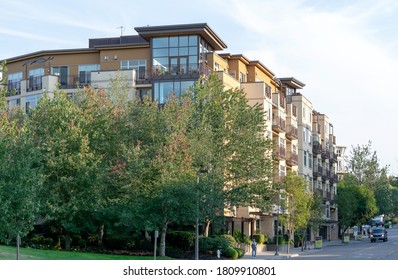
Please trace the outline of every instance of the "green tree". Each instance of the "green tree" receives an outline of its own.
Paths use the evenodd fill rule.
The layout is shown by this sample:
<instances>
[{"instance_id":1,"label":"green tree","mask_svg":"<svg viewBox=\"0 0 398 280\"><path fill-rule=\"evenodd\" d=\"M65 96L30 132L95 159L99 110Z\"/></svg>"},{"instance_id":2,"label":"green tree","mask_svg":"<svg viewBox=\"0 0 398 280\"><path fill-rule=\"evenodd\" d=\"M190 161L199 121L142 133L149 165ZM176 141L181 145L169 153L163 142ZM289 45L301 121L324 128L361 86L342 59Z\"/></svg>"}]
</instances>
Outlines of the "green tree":
<instances>
[{"instance_id":1,"label":"green tree","mask_svg":"<svg viewBox=\"0 0 398 280\"><path fill-rule=\"evenodd\" d=\"M373 151L371 145L371 140L365 145L357 145L356 147L352 147L352 150L348 160L348 171L355 179L357 185L362 185L367 187L374 191L378 186L380 184L380 180L385 180L385 175L388 170L388 166L380 167L379 160L376 151Z\"/></svg>"},{"instance_id":2,"label":"green tree","mask_svg":"<svg viewBox=\"0 0 398 280\"><path fill-rule=\"evenodd\" d=\"M284 206L288 213L284 214L287 227L290 235L288 240L291 240L294 233L296 229L303 229L307 227L310 217L310 209L312 202L312 196L307 190L307 184L306 180L302 177L290 171L285 177L282 184L282 190L286 192L286 197L284 201L285 202Z\"/></svg>"},{"instance_id":3,"label":"green tree","mask_svg":"<svg viewBox=\"0 0 398 280\"><path fill-rule=\"evenodd\" d=\"M193 164L197 170L204 168L210 171L214 188L223 189L225 199L224 205L228 207L237 206L248 206L257 207L264 211L269 209L271 196L270 180L272 176L272 161L270 156L272 152L272 141L265 136L265 116L261 106L250 106L243 91L235 89L225 90L223 84L215 75L211 75L208 80L198 82L194 90L194 103L195 109L192 121L191 139L193 154ZM217 201L214 205L221 205ZM219 195L214 198L219 199Z\"/></svg>"},{"instance_id":4,"label":"green tree","mask_svg":"<svg viewBox=\"0 0 398 280\"><path fill-rule=\"evenodd\" d=\"M0 240L7 243L19 236L24 237L33 229L33 225L37 222L39 206L37 194L37 190L40 185L40 181L37 171L38 162L34 147L31 142L26 129L25 123L19 123L17 119L11 118L7 112L1 110L0 127L0 213Z\"/></svg>"},{"instance_id":5,"label":"green tree","mask_svg":"<svg viewBox=\"0 0 398 280\"><path fill-rule=\"evenodd\" d=\"M91 230L98 233L98 244L101 246L106 229L105 225L111 226L118 214L117 213L129 194L125 186L128 181L127 171L126 166L134 148L130 135L131 131L127 116L126 108L128 105L128 87L125 83L125 79L120 73L111 79L110 88L106 91L99 89L87 88L75 95L75 105L81 117L80 122L80 126L83 134L87 136L89 149L96 159L98 175L97 182L100 192L96 202L97 206L90 211L84 213L86 220L86 226L91 225Z\"/></svg>"},{"instance_id":6,"label":"green tree","mask_svg":"<svg viewBox=\"0 0 398 280\"><path fill-rule=\"evenodd\" d=\"M99 172L98 167L98 160L90 149L88 136L81 127L83 120L78 107L64 92L55 92L53 98L43 96L38 105L32 112L31 119L29 124L33 141L38 150L40 158L41 175L43 179L43 185L39 194L41 199L42 215L48 220L53 220L59 223L65 236L66 250L70 249L70 234L79 233L85 217L83 213L97 210L101 192L101 187L98 183Z\"/></svg>"},{"instance_id":7,"label":"green tree","mask_svg":"<svg viewBox=\"0 0 398 280\"><path fill-rule=\"evenodd\" d=\"M343 233L351 226L364 224L368 222L377 212L376 199L375 199L373 191L363 186L359 186L355 183L357 179L353 176L347 173L339 183L339 187L337 196L336 200L338 207L338 214L340 225L343 226Z\"/></svg>"}]
</instances>

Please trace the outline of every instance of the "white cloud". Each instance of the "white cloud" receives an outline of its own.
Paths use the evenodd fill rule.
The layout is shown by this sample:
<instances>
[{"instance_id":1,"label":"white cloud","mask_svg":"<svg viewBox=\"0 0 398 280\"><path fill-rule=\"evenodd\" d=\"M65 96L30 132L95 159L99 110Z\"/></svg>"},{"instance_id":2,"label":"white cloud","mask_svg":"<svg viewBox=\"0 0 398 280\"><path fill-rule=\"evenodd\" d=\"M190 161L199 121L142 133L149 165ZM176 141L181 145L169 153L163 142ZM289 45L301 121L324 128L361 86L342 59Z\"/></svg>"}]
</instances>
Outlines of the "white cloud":
<instances>
[{"instance_id":1,"label":"white cloud","mask_svg":"<svg viewBox=\"0 0 398 280\"><path fill-rule=\"evenodd\" d=\"M398 66L397 56L392 53L390 47L379 34L379 26L375 23L386 14L391 14L391 8L397 8L397 4L392 5L391 1L382 1L371 5L366 2L353 2L345 7L329 9L317 6L307 6L301 1L251 1L249 6L246 2L234 1L227 15L246 28L253 41L252 48L243 52L250 59L260 59L278 76L294 76L308 85L301 92L310 99L317 110L328 115L335 127L338 143L349 147L372 140L383 165L390 164L393 172L398 172L396 168L398 155L392 148L392 141L398 134L390 124L397 119L394 108L398 101L394 91L395 85L395 72ZM391 45L396 44L397 38L390 38ZM386 3L391 5L386 8Z\"/></svg>"}]
</instances>

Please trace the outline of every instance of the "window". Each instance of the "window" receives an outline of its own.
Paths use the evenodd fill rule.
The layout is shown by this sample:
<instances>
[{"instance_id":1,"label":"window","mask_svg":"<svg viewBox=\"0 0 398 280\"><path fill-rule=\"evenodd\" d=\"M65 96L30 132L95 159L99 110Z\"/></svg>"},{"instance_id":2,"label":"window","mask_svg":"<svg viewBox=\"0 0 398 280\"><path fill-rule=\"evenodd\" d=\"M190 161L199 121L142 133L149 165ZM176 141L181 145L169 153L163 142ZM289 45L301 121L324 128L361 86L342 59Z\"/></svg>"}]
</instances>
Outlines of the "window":
<instances>
[{"instance_id":1,"label":"window","mask_svg":"<svg viewBox=\"0 0 398 280\"><path fill-rule=\"evenodd\" d=\"M303 127L303 143L306 143L306 133L307 135L306 129L307 128Z\"/></svg>"},{"instance_id":2,"label":"window","mask_svg":"<svg viewBox=\"0 0 398 280\"><path fill-rule=\"evenodd\" d=\"M25 105L26 113L29 114L30 110L36 107L40 98L42 97L42 94L39 94L35 95L27 96L25 100Z\"/></svg>"},{"instance_id":3,"label":"window","mask_svg":"<svg viewBox=\"0 0 398 280\"><path fill-rule=\"evenodd\" d=\"M140 60L125 60L121 61L121 70L135 70L137 79L145 79L146 77L146 60L144 59Z\"/></svg>"},{"instance_id":4,"label":"window","mask_svg":"<svg viewBox=\"0 0 398 280\"><path fill-rule=\"evenodd\" d=\"M307 107L303 107L303 118L305 121L307 117L306 108Z\"/></svg>"},{"instance_id":5,"label":"window","mask_svg":"<svg viewBox=\"0 0 398 280\"><path fill-rule=\"evenodd\" d=\"M172 75L192 73L198 70L198 57L199 53L198 40L198 35L192 35L188 36L182 36L160 37L152 39L152 70L155 75L174 74Z\"/></svg>"},{"instance_id":6,"label":"window","mask_svg":"<svg viewBox=\"0 0 398 280\"><path fill-rule=\"evenodd\" d=\"M20 105L20 99L18 98L16 99L12 99L7 101L8 108L19 107Z\"/></svg>"},{"instance_id":7,"label":"window","mask_svg":"<svg viewBox=\"0 0 398 280\"><path fill-rule=\"evenodd\" d=\"M39 90L42 89L42 77L44 74L44 68L35 68L37 69L33 69L29 70L28 90L29 91Z\"/></svg>"},{"instance_id":8,"label":"window","mask_svg":"<svg viewBox=\"0 0 398 280\"><path fill-rule=\"evenodd\" d=\"M307 153L308 152L304 151L304 166L307 166Z\"/></svg>"},{"instance_id":9,"label":"window","mask_svg":"<svg viewBox=\"0 0 398 280\"><path fill-rule=\"evenodd\" d=\"M16 72L18 73L9 74L7 78L7 96L19 94L21 93L21 88L22 72Z\"/></svg>"},{"instance_id":10,"label":"window","mask_svg":"<svg viewBox=\"0 0 398 280\"><path fill-rule=\"evenodd\" d=\"M285 176L286 175L285 166L281 165L280 166L280 174L281 176Z\"/></svg>"},{"instance_id":11,"label":"window","mask_svg":"<svg viewBox=\"0 0 398 280\"><path fill-rule=\"evenodd\" d=\"M246 75L242 72L240 72L240 82L242 83L246 82Z\"/></svg>"},{"instance_id":12,"label":"window","mask_svg":"<svg viewBox=\"0 0 398 280\"><path fill-rule=\"evenodd\" d=\"M68 82L68 66L60 66L56 67L53 67L52 70L52 75L58 76L59 78L59 83L61 88L65 88L67 86Z\"/></svg>"},{"instance_id":13,"label":"window","mask_svg":"<svg viewBox=\"0 0 398 280\"><path fill-rule=\"evenodd\" d=\"M83 85L86 85L91 83L91 72L94 71L99 71L100 69L100 65L98 64L90 64L86 65L79 65L78 69L79 73L79 83Z\"/></svg>"},{"instance_id":14,"label":"window","mask_svg":"<svg viewBox=\"0 0 398 280\"><path fill-rule=\"evenodd\" d=\"M154 85L154 99L160 104L164 104L167 100L167 98L171 96L172 93L176 94L177 96L184 92L190 87L194 85L195 81L170 81L166 82L155 82Z\"/></svg>"},{"instance_id":15,"label":"window","mask_svg":"<svg viewBox=\"0 0 398 280\"><path fill-rule=\"evenodd\" d=\"M311 168L312 168L312 164L313 158L312 160L312 155L310 152L308 155L308 160L309 158L308 163L308 167Z\"/></svg>"}]
</instances>

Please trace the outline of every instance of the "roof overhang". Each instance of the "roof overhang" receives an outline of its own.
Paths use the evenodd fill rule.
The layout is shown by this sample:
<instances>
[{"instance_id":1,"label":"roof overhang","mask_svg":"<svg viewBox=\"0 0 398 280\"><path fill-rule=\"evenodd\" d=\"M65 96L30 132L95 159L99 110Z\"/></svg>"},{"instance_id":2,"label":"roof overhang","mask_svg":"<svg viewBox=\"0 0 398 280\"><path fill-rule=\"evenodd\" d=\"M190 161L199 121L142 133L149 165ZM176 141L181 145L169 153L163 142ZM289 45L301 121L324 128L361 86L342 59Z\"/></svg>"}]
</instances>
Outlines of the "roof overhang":
<instances>
[{"instance_id":1,"label":"roof overhang","mask_svg":"<svg viewBox=\"0 0 398 280\"><path fill-rule=\"evenodd\" d=\"M202 36L215 50L222 50L228 47L215 32L205 23L197 23L195 24L185 24L173 25L153 26L135 27L135 29L139 35L147 40L154 37L170 36L187 35L194 35L194 34Z\"/></svg>"},{"instance_id":2,"label":"roof overhang","mask_svg":"<svg viewBox=\"0 0 398 280\"><path fill-rule=\"evenodd\" d=\"M297 89L301 89L306 86L305 85L304 83L298 80L293 77L290 77L286 78L279 78L279 79L282 83L287 85L293 88Z\"/></svg>"}]
</instances>

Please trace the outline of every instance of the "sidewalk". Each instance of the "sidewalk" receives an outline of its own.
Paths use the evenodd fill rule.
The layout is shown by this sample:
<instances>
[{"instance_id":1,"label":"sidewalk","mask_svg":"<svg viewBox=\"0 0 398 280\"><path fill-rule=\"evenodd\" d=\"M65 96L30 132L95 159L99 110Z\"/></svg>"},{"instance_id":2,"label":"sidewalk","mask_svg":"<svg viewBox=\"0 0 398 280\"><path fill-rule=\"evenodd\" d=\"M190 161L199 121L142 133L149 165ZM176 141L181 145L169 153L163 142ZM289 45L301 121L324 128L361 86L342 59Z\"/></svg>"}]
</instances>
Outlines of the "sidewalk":
<instances>
[{"instance_id":1,"label":"sidewalk","mask_svg":"<svg viewBox=\"0 0 398 280\"><path fill-rule=\"evenodd\" d=\"M276 251L269 251L257 252L256 260L257 259L266 259L270 260L285 259L299 257L300 255L304 255L309 254L314 251L321 250L325 247L330 246L345 246L348 244L346 243L342 243L341 239L335 241L324 241L321 249L315 249L313 248L309 250L308 249L303 251L301 247L297 248L294 248L293 245L290 247L290 251L288 254L286 249L278 251L279 255L275 255ZM248 259L253 260L251 253L247 253L242 259ZM349 242L357 242L361 240L359 240L355 241L353 240Z\"/></svg>"}]
</instances>

